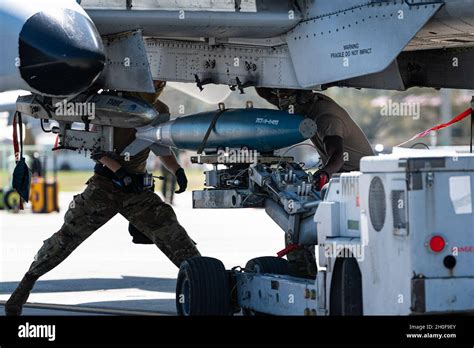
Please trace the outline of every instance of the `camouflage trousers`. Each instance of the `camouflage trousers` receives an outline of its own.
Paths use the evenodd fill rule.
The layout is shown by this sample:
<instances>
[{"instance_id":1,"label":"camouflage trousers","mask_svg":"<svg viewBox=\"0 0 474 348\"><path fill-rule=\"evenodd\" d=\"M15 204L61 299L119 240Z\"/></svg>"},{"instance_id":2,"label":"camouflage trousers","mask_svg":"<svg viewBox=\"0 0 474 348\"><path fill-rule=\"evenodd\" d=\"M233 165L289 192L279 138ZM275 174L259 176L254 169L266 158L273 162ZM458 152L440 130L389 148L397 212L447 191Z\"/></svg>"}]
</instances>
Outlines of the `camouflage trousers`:
<instances>
[{"instance_id":1,"label":"camouflage trousers","mask_svg":"<svg viewBox=\"0 0 474 348\"><path fill-rule=\"evenodd\" d=\"M185 230L179 223L171 206L167 205L153 191L147 191L140 193L125 193L117 189L109 179L95 174L88 182L88 186L83 193L75 196L64 218L64 223L59 231L45 241L30 267L28 273L37 276L41 276L53 269L69 256L77 247L98 229L119 213L135 226L155 244L178 268L186 259L200 255L194 243Z\"/></svg>"},{"instance_id":2,"label":"camouflage trousers","mask_svg":"<svg viewBox=\"0 0 474 348\"><path fill-rule=\"evenodd\" d=\"M290 274L297 277L315 279L317 274L317 267L315 253L315 246L303 246L287 254L287 259L289 263Z\"/></svg>"}]
</instances>

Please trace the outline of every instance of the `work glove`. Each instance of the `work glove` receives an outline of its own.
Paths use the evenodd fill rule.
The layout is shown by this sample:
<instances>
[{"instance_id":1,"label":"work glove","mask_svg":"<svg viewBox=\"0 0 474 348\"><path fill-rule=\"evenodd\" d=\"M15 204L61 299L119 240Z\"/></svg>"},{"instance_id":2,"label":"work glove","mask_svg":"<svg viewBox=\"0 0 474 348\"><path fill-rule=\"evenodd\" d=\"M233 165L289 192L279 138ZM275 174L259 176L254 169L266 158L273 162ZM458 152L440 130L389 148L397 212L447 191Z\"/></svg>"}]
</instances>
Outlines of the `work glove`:
<instances>
[{"instance_id":1,"label":"work glove","mask_svg":"<svg viewBox=\"0 0 474 348\"><path fill-rule=\"evenodd\" d=\"M122 166L119 170L114 173L115 177L112 181L114 184L125 192L130 193L139 193L143 192L143 184L139 178L135 175L128 173Z\"/></svg>"},{"instance_id":2,"label":"work glove","mask_svg":"<svg viewBox=\"0 0 474 348\"><path fill-rule=\"evenodd\" d=\"M100 159L101 159L107 155L108 154L104 151L100 150L93 150L95 151L91 152L90 158L95 161L100 161Z\"/></svg>"},{"instance_id":3,"label":"work glove","mask_svg":"<svg viewBox=\"0 0 474 348\"><path fill-rule=\"evenodd\" d=\"M323 170L320 170L314 174L313 177L313 187L314 187L316 191L320 192L324 186L325 185L329 182L330 176L327 172Z\"/></svg>"},{"instance_id":4,"label":"work glove","mask_svg":"<svg viewBox=\"0 0 474 348\"><path fill-rule=\"evenodd\" d=\"M180 194L186 191L188 182L185 172L183 168L179 168L176 172L175 174L179 189L178 191L175 191L175 193Z\"/></svg>"}]
</instances>

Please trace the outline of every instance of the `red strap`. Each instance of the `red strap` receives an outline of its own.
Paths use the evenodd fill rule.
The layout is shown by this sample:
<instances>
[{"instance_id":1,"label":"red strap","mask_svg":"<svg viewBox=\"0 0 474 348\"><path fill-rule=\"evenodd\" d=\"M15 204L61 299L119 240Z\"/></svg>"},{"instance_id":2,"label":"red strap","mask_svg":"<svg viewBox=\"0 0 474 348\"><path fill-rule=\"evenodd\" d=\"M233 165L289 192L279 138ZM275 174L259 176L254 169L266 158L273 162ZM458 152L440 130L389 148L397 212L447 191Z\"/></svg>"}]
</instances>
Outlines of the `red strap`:
<instances>
[{"instance_id":1,"label":"red strap","mask_svg":"<svg viewBox=\"0 0 474 348\"><path fill-rule=\"evenodd\" d=\"M424 137L433 131L437 131L450 126L458 122L459 122L467 117L472 114L473 110L474 109L470 108L465 111L454 118L450 121L446 123L437 125L420 133L419 133L407 141L403 143L398 145L398 146L402 146L416 139Z\"/></svg>"},{"instance_id":2,"label":"red strap","mask_svg":"<svg viewBox=\"0 0 474 348\"><path fill-rule=\"evenodd\" d=\"M290 245L289 245L284 249L278 252L277 255L277 256L281 258L285 256L293 251L294 251L300 248L300 246L296 244L292 244Z\"/></svg>"},{"instance_id":3,"label":"red strap","mask_svg":"<svg viewBox=\"0 0 474 348\"><path fill-rule=\"evenodd\" d=\"M319 191L321 191L324 186L328 183L328 177L325 173L321 173L320 177L319 178Z\"/></svg>"},{"instance_id":4,"label":"red strap","mask_svg":"<svg viewBox=\"0 0 474 348\"><path fill-rule=\"evenodd\" d=\"M58 148L59 142L59 133L56 138L55 143L53 149L54 150Z\"/></svg>"},{"instance_id":5,"label":"red strap","mask_svg":"<svg viewBox=\"0 0 474 348\"><path fill-rule=\"evenodd\" d=\"M19 155L20 151L19 146L17 132L17 115L15 114L13 118L13 142L15 161L18 162L19 160Z\"/></svg>"},{"instance_id":6,"label":"red strap","mask_svg":"<svg viewBox=\"0 0 474 348\"><path fill-rule=\"evenodd\" d=\"M20 159L20 151L18 139L17 130L17 114L15 114L13 118L13 142L14 152L15 162L18 163ZM20 210L24 210L23 198L20 197L19 211ZM20 123L20 127L22 126Z\"/></svg>"}]
</instances>

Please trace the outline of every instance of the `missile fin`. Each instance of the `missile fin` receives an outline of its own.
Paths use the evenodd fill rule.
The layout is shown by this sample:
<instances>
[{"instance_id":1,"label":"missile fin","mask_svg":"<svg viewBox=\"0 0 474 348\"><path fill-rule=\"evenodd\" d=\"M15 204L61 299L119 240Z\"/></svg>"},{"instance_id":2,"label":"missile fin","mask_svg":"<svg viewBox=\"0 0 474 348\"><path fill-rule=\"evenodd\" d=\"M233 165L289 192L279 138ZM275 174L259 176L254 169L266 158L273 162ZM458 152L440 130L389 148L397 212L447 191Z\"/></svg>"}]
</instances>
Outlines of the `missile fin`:
<instances>
[{"instance_id":1,"label":"missile fin","mask_svg":"<svg viewBox=\"0 0 474 348\"><path fill-rule=\"evenodd\" d=\"M136 139L123 150L121 154L123 156L127 155L131 156L135 156L136 155L140 152L152 146L154 143L150 141L141 139Z\"/></svg>"},{"instance_id":2,"label":"missile fin","mask_svg":"<svg viewBox=\"0 0 474 348\"><path fill-rule=\"evenodd\" d=\"M169 147L161 145L155 143L150 146L150 150L157 156L168 156L172 154L171 150Z\"/></svg>"},{"instance_id":3,"label":"missile fin","mask_svg":"<svg viewBox=\"0 0 474 348\"><path fill-rule=\"evenodd\" d=\"M149 124L152 126L157 126L163 123L170 121L170 114L160 114Z\"/></svg>"}]
</instances>

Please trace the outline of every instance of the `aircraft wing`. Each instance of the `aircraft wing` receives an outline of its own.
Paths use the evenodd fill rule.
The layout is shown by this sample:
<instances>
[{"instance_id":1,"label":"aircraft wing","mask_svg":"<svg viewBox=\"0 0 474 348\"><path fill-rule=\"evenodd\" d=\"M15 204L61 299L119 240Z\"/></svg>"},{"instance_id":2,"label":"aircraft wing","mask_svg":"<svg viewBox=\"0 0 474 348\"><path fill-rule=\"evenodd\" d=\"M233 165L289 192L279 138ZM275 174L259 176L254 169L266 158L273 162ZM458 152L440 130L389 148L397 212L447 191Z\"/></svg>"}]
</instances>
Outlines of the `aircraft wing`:
<instances>
[{"instance_id":1,"label":"aircraft wing","mask_svg":"<svg viewBox=\"0 0 474 348\"><path fill-rule=\"evenodd\" d=\"M277 88L320 89L337 86L403 90L413 86L474 89L472 81L474 52L474 0L198 0L81 0L79 5L73 0L49 0L31 5L25 0L13 2L0 2L0 25L5 38L0 42L5 53L0 59L0 91L22 88L44 96L74 97L96 87L108 90L149 92L153 90L153 80L195 84L201 90L213 85L229 85L234 91L253 86ZM65 9L57 10L59 2Z\"/></svg>"},{"instance_id":2,"label":"aircraft wing","mask_svg":"<svg viewBox=\"0 0 474 348\"><path fill-rule=\"evenodd\" d=\"M470 82L460 82L461 71L454 72L453 76L439 76L432 81L428 77L430 70L438 71L440 63L429 58L431 51L474 46L471 27L474 17L474 0L410 0L402 1L380 0L318 0L312 1L282 0L278 1L260 0L235 1L223 0L210 1L172 0L82 0L81 4L108 43L119 33L140 31L150 70L150 78L175 82L194 83L202 87L207 84L225 84L240 89L250 86L290 88L323 89L334 85L404 90L414 85L444 85L452 87L467 88ZM420 50L427 53L422 58L421 72L409 71L409 64ZM124 53L123 47L117 51L113 44L106 44L111 61L109 66L118 68L117 52ZM140 88L132 79L126 78L128 89ZM468 59L469 54L463 53L462 59ZM118 71L109 70L116 76Z\"/></svg>"}]
</instances>

